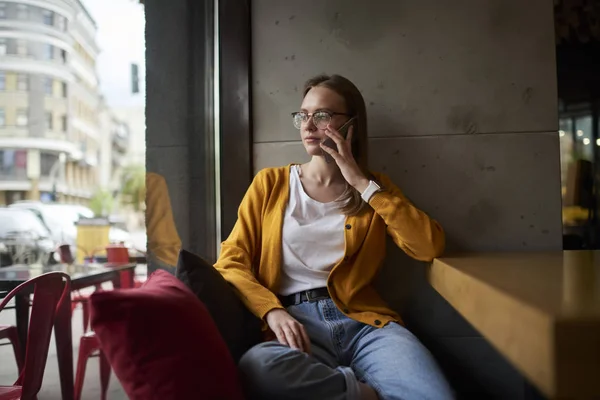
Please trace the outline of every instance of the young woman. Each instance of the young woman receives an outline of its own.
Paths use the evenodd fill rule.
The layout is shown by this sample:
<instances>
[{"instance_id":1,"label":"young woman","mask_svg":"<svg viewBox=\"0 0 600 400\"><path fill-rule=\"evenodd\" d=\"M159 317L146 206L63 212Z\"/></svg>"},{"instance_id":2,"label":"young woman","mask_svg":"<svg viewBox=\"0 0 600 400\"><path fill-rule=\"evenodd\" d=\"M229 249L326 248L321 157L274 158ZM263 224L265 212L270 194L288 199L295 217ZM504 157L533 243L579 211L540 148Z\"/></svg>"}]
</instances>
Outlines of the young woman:
<instances>
[{"instance_id":1,"label":"young woman","mask_svg":"<svg viewBox=\"0 0 600 400\"><path fill-rule=\"evenodd\" d=\"M241 204L237 222L229 238L222 244L221 255L215 266L228 281L235 286L247 307L267 324L277 339L262 343L249 350L240 361L240 368L251 384L257 398L281 400L288 399L326 400L349 399L452 399L451 390L429 352L402 324L400 316L387 305L373 288L372 283L385 257L386 234L390 235L398 246L415 259L429 261L440 255L444 247L444 234L440 225L410 203L386 175L368 172L367 163L367 118L364 100L358 89L346 78L335 75L315 77L307 82L300 111L293 114L293 122L311 159L309 163L262 170L256 176ZM337 130L348 122L351 126L345 136ZM323 143L328 137L335 142L337 150Z\"/></svg>"}]
</instances>

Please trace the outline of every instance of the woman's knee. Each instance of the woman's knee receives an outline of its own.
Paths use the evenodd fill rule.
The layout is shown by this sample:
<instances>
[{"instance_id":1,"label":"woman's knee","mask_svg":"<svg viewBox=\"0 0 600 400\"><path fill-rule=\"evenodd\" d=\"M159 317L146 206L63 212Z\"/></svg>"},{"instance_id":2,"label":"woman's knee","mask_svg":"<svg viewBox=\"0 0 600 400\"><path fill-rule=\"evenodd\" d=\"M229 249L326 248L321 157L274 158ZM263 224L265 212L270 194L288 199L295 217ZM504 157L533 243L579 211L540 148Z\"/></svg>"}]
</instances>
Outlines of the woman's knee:
<instances>
[{"instance_id":1,"label":"woman's knee","mask_svg":"<svg viewBox=\"0 0 600 400\"><path fill-rule=\"evenodd\" d=\"M265 342L257 345L248 350L242 357L239 362L238 367L245 381L257 390L272 389L284 380L285 371L288 363L296 357L301 356L300 352L292 349L277 342Z\"/></svg>"}]
</instances>

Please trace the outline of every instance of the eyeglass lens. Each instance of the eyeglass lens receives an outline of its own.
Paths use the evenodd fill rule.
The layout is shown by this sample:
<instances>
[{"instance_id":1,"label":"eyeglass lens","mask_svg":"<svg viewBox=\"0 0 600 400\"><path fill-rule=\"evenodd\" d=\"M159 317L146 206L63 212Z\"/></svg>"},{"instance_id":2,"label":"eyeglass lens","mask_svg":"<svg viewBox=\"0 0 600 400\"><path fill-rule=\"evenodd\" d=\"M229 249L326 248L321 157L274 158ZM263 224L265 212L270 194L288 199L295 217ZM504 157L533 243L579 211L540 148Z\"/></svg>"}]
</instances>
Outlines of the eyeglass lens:
<instances>
[{"instance_id":1,"label":"eyeglass lens","mask_svg":"<svg viewBox=\"0 0 600 400\"><path fill-rule=\"evenodd\" d=\"M313 122L318 129L325 129L331 120L331 115L326 112L317 112L312 114ZM308 122L309 118L309 114L301 112L294 114L293 119L294 126L298 129L302 128L301 127L302 123Z\"/></svg>"}]
</instances>

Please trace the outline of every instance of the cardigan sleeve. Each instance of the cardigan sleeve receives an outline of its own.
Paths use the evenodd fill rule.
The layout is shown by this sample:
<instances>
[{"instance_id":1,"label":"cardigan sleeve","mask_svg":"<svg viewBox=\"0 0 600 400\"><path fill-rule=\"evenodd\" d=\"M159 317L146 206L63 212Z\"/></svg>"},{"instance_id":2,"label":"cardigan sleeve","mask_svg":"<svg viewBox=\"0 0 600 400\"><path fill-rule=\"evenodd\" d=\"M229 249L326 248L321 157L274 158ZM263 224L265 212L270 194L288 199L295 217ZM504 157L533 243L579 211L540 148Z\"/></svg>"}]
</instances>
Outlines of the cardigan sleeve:
<instances>
[{"instance_id":1,"label":"cardigan sleeve","mask_svg":"<svg viewBox=\"0 0 600 400\"><path fill-rule=\"evenodd\" d=\"M385 174L377 174L376 177L381 184L384 190L376 193L369 199L369 204L384 221L387 227L387 232L398 246L411 257L423 261L431 261L442 254L445 246L445 234L440 224L431 218L424 212L415 207L402 193L400 189Z\"/></svg>"},{"instance_id":2,"label":"cardigan sleeve","mask_svg":"<svg viewBox=\"0 0 600 400\"><path fill-rule=\"evenodd\" d=\"M264 171L260 171L256 176L245 195L238 210L238 219L229 237L222 243L220 255L215 267L229 283L233 285L238 291L242 300L248 309L261 319L270 311L275 308L283 308L277 296L258 281L253 273L253 262L259 258L262 230L262 221L263 207L266 201L266 180Z\"/></svg>"}]
</instances>

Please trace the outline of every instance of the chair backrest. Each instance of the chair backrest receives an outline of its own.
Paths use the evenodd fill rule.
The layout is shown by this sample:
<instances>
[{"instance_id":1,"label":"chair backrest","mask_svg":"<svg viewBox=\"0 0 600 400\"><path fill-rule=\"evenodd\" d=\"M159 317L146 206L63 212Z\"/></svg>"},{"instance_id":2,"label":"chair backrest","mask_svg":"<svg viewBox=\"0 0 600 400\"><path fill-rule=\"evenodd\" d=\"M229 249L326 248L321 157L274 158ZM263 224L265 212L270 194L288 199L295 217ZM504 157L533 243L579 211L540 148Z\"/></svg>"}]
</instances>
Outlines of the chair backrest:
<instances>
[{"instance_id":1,"label":"chair backrest","mask_svg":"<svg viewBox=\"0 0 600 400\"><path fill-rule=\"evenodd\" d=\"M25 366L16 383L17 385L22 386L22 399L35 398L41 387L48 354L52 330L57 310L64 298L70 295L70 276L61 272L50 272L31 279L18 286L7 295L0 304L0 312L16 294L28 294L33 292L34 296L29 324L26 348Z\"/></svg>"}]
</instances>

